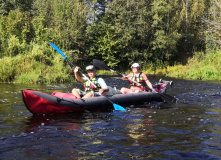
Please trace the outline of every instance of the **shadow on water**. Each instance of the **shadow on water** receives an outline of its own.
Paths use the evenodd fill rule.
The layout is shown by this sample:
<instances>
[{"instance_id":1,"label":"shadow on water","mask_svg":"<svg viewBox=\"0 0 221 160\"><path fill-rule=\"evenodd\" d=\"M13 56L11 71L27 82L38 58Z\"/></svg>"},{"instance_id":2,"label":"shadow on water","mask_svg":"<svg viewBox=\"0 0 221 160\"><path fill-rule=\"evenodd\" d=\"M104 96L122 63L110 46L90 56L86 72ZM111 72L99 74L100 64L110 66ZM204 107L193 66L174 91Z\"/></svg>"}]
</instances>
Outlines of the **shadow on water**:
<instances>
[{"instance_id":1,"label":"shadow on water","mask_svg":"<svg viewBox=\"0 0 221 160\"><path fill-rule=\"evenodd\" d=\"M221 159L221 145L220 141L221 137L221 98L220 83L215 83L196 81L189 81L174 79L174 86L168 88L167 93L174 96L179 99L179 103L170 108L164 109L148 108L144 107L140 108L130 108L125 112L116 111L112 112L90 112L52 115L32 115L25 107L21 99L20 90L26 89L27 85L0 84L0 88L2 92L0 95L0 144L0 159ZM77 84L46 85L29 85L28 88L39 90L48 93L55 91L70 92L73 87L83 88L82 84L76 83ZM107 78L108 85L118 88L129 85L119 79ZM152 83L158 81L158 77L149 78Z\"/></svg>"}]
</instances>

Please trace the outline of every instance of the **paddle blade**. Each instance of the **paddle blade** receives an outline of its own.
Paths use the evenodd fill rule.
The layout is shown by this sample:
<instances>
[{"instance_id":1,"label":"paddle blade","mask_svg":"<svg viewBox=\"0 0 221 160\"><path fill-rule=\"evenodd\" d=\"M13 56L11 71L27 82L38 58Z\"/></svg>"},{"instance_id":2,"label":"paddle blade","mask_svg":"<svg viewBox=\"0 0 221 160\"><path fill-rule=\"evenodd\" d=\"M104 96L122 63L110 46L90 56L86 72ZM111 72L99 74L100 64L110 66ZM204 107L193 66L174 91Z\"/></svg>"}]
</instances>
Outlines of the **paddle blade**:
<instances>
[{"instance_id":1,"label":"paddle blade","mask_svg":"<svg viewBox=\"0 0 221 160\"><path fill-rule=\"evenodd\" d=\"M159 95L161 96L161 98L165 101L169 103L177 103L177 99L174 97L170 95L163 93Z\"/></svg>"},{"instance_id":2,"label":"paddle blade","mask_svg":"<svg viewBox=\"0 0 221 160\"><path fill-rule=\"evenodd\" d=\"M51 43L49 44L57 51L66 59L68 58L64 55L64 54L55 44Z\"/></svg>"},{"instance_id":3,"label":"paddle blade","mask_svg":"<svg viewBox=\"0 0 221 160\"><path fill-rule=\"evenodd\" d=\"M104 70L110 70L110 68L103 62L96 59L93 59L93 65L98 68Z\"/></svg>"},{"instance_id":4,"label":"paddle blade","mask_svg":"<svg viewBox=\"0 0 221 160\"><path fill-rule=\"evenodd\" d=\"M103 62L96 59L93 59L93 65L98 68L104 70L108 70L117 74L120 76L121 76L123 75L110 68Z\"/></svg>"},{"instance_id":5,"label":"paddle blade","mask_svg":"<svg viewBox=\"0 0 221 160\"><path fill-rule=\"evenodd\" d=\"M121 106L117 104L113 103L114 108L115 110L126 111L126 109Z\"/></svg>"}]
</instances>

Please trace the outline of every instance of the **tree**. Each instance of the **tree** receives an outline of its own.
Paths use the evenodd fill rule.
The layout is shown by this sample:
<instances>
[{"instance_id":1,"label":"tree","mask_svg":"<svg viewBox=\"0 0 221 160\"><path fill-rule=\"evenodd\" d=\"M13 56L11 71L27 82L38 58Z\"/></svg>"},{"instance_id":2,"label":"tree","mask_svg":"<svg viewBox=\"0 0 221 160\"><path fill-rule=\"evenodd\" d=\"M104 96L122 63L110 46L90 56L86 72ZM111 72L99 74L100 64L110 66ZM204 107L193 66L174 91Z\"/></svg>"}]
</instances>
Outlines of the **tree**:
<instances>
[{"instance_id":1,"label":"tree","mask_svg":"<svg viewBox=\"0 0 221 160\"><path fill-rule=\"evenodd\" d=\"M14 10L20 8L22 12L23 11L30 11L32 10L32 6L35 0L0 0L0 15L8 15L10 11L10 10Z\"/></svg>"},{"instance_id":2,"label":"tree","mask_svg":"<svg viewBox=\"0 0 221 160\"><path fill-rule=\"evenodd\" d=\"M207 25L206 31L205 32L205 36L206 36L205 40L207 44L207 48L210 49L215 49L216 47L220 49L221 47L221 14L220 16L221 10L221 2L217 0L211 0L210 8L208 12L208 16L205 16L203 20L204 20Z\"/></svg>"},{"instance_id":3,"label":"tree","mask_svg":"<svg viewBox=\"0 0 221 160\"><path fill-rule=\"evenodd\" d=\"M114 67L121 61L119 59L120 51L124 50L123 49L123 47L118 39L116 39L117 36L115 32L115 28L109 24L104 22L106 21L105 20L94 23L92 23L90 30L90 36L94 38L89 40L91 40L90 45L91 43L90 56L92 56L94 58L101 59L106 62L109 66Z\"/></svg>"},{"instance_id":4,"label":"tree","mask_svg":"<svg viewBox=\"0 0 221 160\"><path fill-rule=\"evenodd\" d=\"M8 16L1 16L0 21L0 37L1 51L5 54L1 56L13 55L13 56L18 54L25 50L25 45L31 42L32 38L34 37L33 32L33 28L31 22L31 17L29 12L23 12L18 8L19 9L12 10L10 11ZM15 49L10 49L10 48L14 48Z\"/></svg>"},{"instance_id":5,"label":"tree","mask_svg":"<svg viewBox=\"0 0 221 160\"><path fill-rule=\"evenodd\" d=\"M202 38L204 38L202 33L204 29L202 19L207 8L207 1L201 0L151 0L122 0L120 1L114 0L110 5L105 15L107 23L114 27L116 36L115 35L115 40L120 42L119 43L123 46L124 50L120 51L118 57L122 62L129 63L133 61L138 61L141 63L149 62L157 65L168 64L168 63L173 64L177 58L184 53L193 52L196 50L202 50L204 45Z\"/></svg>"}]
</instances>

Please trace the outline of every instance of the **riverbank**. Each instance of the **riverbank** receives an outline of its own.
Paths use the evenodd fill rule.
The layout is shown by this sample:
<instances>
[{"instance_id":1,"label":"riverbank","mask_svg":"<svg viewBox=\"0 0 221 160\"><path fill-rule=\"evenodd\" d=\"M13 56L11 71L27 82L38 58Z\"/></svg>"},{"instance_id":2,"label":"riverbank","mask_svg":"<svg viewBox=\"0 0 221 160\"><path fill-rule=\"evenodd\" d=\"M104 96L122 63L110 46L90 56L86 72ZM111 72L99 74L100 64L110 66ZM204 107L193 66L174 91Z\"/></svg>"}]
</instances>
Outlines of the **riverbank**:
<instances>
[{"instance_id":1,"label":"riverbank","mask_svg":"<svg viewBox=\"0 0 221 160\"><path fill-rule=\"evenodd\" d=\"M221 51L219 51L213 50L215 51L211 51L206 54L202 52L200 52L194 53L194 56L187 61L189 62L185 65L178 64L173 66L168 66L162 69L160 68L156 69L156 71L147 70L142 72L148 74L164 74L168 77L175 78L190 80L221 80Z\"/></svg>"},{"instance_id":2,"label":"riverbank","mask_svg":"<svg viewBox=\"0 0 221 160\"><path fill-rule=\"evenodd\" d=\"M44 53L38 52L36 55L36 53L14 56L16 57L5 57L0 60L0 64L4 64L0 66L0 82L6 82L30 84L45 83L56 83L71 82L76 81L71 70L69 66L68 68L61 59L60 55L56 54L51 54L50 57L45 56ZM202 52L195 53L193 57L189 59L187 64L185 65L178 64L173 66L169 66L162 68L158 68L155 70L150 69L141 71L149 75L166 75L166 77L194 80L221 80L221 51L211 51L206 54ZM113 72L101 70L97 70L98 75L113 75ZM124 73L127 74L131 72L131 70L128 70Z\"/></svg>"},{"instance_id":3,"label":"riverbank","mask_svg":"<svg viewBox=\"0 0 221 160\"><path fill-rule=\"evenodd\" d=\"M188 61L187 65L176 65L172 67L167 67L168 75L170 77L180 78L184 79L203 80L221 80L221 51L210 51L209 53L205 54L201 52L197 53Z\"/></svg>"},{"instance_id":4,"label":"riverbank","mask_svg":"<svg viewBox=\"0 0 221 160\"><path fill-rule=\"evenodd\" d=\"M61 61L60 55L53 54L47 55L43 52L38 51L40 52L34 52L27 54L22 55L22 54L12 57L3 57L0 61L0 74L0 82L15 83L33 84L44 83L59 83L75 81L71 77L71 68L64 65L64 61Z\"/></svg>"}]
</instances>

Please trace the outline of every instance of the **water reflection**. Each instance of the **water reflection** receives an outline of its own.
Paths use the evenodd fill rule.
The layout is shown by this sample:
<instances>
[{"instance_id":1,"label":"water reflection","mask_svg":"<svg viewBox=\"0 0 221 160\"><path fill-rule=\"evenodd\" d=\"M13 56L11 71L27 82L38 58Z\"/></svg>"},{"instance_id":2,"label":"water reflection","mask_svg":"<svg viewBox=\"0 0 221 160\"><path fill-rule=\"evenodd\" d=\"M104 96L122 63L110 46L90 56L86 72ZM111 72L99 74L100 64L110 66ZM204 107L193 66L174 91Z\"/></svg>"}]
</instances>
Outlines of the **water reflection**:
<instances>
[{"instance_id":1,"label":"water reflection","mask_svg":"<svg viewBox=\"0 0 221 160\"><path fill-rule=\"evenodd\" d=\"M0 153L1 159L33 159L34 156L37 159L221 159L220 151L221 147L220 141L221 137L221 120L220 116L221 112L220 107L221 98L220 89L220 84L197 81L175 80L173 88L169 88L167 93L179 98L180 102L171 108L165 109L132 108L125 112L98 112L92 113L88 112L73 114L44 115L36 116L32 115L25 107L21 99L20 90L27 89L27 85L4 84L0 84L1 93L0 96L0 144ZM63 85L29 85L28 88L45 92L50 94L54 91L70 92L73 87L72 84ZM110 87L113 80L118 89L121 87L121 81L109 78L107 81ZM151 82L158 81L159 78L151 78ZM122 82L122 86L127 85ZM80 84L73 84L78 86Z\"/></svg>"},{"instance_id":2,"label":"water reflection","mask_svg":"<svg viewBox=\"0 0 221 160\"><path fill-rule=\"evenodd\" d=\"M74 130L79 128L80 126L81 125L77 122L83 117L83 114L81 113L77 114L65 114L47 115L34 115L29 118L26 123L27 127L25 131L25 133L34 133L50 128L50 129L59 130Z\"/></svg>"},{"instance_id":3,"label":"water reflection","mask_svg":"<svg viewBox=\"0 0 221 160\"><path fill-rule=\"evenodd\" d=\"M143 112L141 113L145 114L141 117L140 117L141 115L136 118L132 118L134 119L126 126L128 131L127 135L131 138L134 139L134 143L131 145L135 146L144 145L148 146L157 143L156 140L155 135L154 137L155 132L153 128L154 124L155 125L151 115L154 111L150 110L143 110Z\"/></svg>"}]
</instances>

